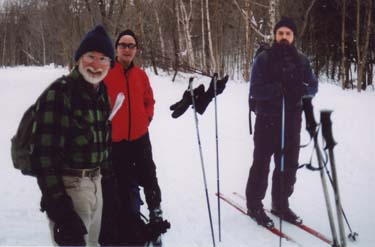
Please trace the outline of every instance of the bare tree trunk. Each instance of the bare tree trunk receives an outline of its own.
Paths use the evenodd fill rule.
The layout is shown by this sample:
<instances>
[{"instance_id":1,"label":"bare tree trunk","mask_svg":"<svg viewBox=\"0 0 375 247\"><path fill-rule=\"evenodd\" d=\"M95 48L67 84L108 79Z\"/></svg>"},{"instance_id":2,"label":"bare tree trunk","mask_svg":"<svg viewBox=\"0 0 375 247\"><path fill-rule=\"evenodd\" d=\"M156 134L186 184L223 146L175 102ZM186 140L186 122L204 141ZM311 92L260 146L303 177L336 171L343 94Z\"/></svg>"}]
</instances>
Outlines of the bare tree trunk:
<instances>
[{"instance_id":1,"label":"bare tree trunk","mask_svg":"<svg viewBox=\"0 0 375 247\"><path fill-rule=\"evenodd\" d=\"M304 18L303 27L302 25L301 31L299 35L299 37L303 37L304 33L305 33L309 18L310 13L316 1L317 0L312 0L310 3L310 4L305 13ZM342 0L344 1L346 0Z\"/></svg>"},{"instance_id":2,"label":"bare tree trunk","mask_svg":"<svg viewBox=\"0 0 375 247\"><path fill-rule=\"evenodd\" d=\"M210 15L209 10L209 2L210 1L206 0L206 13L207 31L207 36L209 48L210 58L210 65L211 71L208 72L216 72L216 65L213 50L212 38L211 33Z\"/></svg>"},{"instance_id":3,"label":"bare tree trunk","mask_svg":"<svg viewBox=\"0 0 375 247\"><path fill-rule=\"evenodd\" d=\"M159 15L156 8L154 8L155 17L158 29L159 36L160 42L160 47L162 60L163 59L166 57L165 52L165 47L164 40L163 36L164 38L162 31L162 27L160 21Z\"/></svg>"},{"instance_id":4,"label":"bare tree trunk","mask_svg":"<svg viewBox=\"0 0 375 247\"><path fill-rule=\"evenodd\" d=\"M191 35L191 27L190 25L192 14L193 9L192 0L189 1L189 9L190 7L189 14L184 3L182 0L180 0L180 6L181 14L182 26L184 31L185 37L185 46L187 58L187 63L188 67L193 67L195 66L195 62L192 44Z\"/></svg>"},{"instance_id":5,"label":"bare tree trunk","mask_svg":"<svg viewBox=\"0 0 375 247\"><path fill-rule=\"evenodd\" d=\"M106 10L106 6L104 0L96 0L97 6L98 6L101 17L101 20L104 26L108 29L107 17Z\"/></svg>"},{"instance_id":6,"label":"bare tree trunk","mask_svg":"<svg viewBox=\"0 0 375 247\"><path fill-rule=\"evenodd\" d=\"M85 5L90 17L91 24L93 25L95 22L95 13L93 13L92 8L90 4L89 0L85 0Z\"/></svg>"},{"instance_id":7,"label":"bare tree trunk","mask_svg":"<svg viewBox=\"0 0 375 247\"><path fill-rule=\"evenodd\" d=\"M271 35L269 34L273 32L271 32L268 34L266 34L262 33L260 29L258 24L255 22L254 18L250 18L254 15L253 14L251 11L249 15L245 10L242 9L237 1L238 0L233 0L233 1L235 5L241 13L241 14L245 21L245 23L249 22L250 24L250 26L257 35L266 42L270 42L272 39ZM256 4L268 10L269 6L263 5L258 3ZM273 26L271 29L272 30ZM255 2L254 3L255 5Z\"/></svg>"},{"instance_id":8,"label":"bare tree trunk","mask_svg":"<svg viewBox=\"0 0 375 247\"><path fill-rule=\"evenodd\" d=\"M2 58L2 65L5 66L5 61L6 51L7 31L8 24L7 23L7 17L5 17L5 25L4 30L3 43Z\"/></svg>"},{"instance_id":9,"label":"bare tree trunk","mask_svg":"<svg viewBox=\"0 0 375 247\"><path fill-rule=\"evenodd\" d=\"M222 24L221 26L222 19L219 14L220 8L219 0L215 0L214 3L214 11L212 21L213 19L213 28L214 32L211 32L213 42L214 60L215 58L216 71L219 75L223 75L222 70L221 64L222 66L221 59L221 53L219 52L221 45L222 41L221 32Z\"/></svg>"},{"instance_id":10,"label":"bare tree trunk","mask_svg":"<svg viewBox=\"0 0 375 247\"><path fill-rule=\"evenodd\" d=\"M201 67L204 71L206 68L206 55L205 57L206 51L205 32L205 18L204 12L205 14L204 7L204 0L201 0L201 24L202 42L201 59Z\"/></svg>"},{"instance_id":11,"label":"bare tree trunk","mask_svg":"<svg viewBox=\"0 0 375 247\"><path fill-rule=\"evenodd\" d=\"M251 58L252 54L250 50L251 45L250 42L250 36L251 34L249 25L245 25L245 65L244 72L243 76L245 81L249 81L250 79L250 72ZM251 2L250 0L246 0L245 3L245 10L250 17L251 11Z\"/></svg>"},{"instance_id":12,"label":"bare tree trunk","mask_svg":"<svg viewBox=\"0 0 375 247\"><path fill-rule=\"evenodd\" d=\"M119 23L120 23L123 17L123 14L125 10L126 6L126 2L127 2L126 0L122 0L120 5L119 12L119 13L115 21L113 22L115 22L113 30L113 35L117 35L120 31L120 27Z\"/></svg>"},{"instance_id":13,"label":"bare tree trunk","mask_svg":"<svg viewBox=\"0 0 375 247\"><path fill-rule=\"evenodd\" d=\"M364 67L366 63L367 57L367 53L369 41L369 38L371 30L371 26L372 6L372 1L374 0L368 0L368 5L366 9L368 11L367 16L367 21L365 35L365 41L364 46L362 50L362 54L361 55L360 38L360 9L361 7L360 0L357 0L357 30L356 34L357 42L357 55L358 59L357 82L357 91L359 92L361 91L364 72Z\"/></svg>"},{"instance_id":14,"label":"bare tree trunk","mask_svg":"<svg viewBox=\"0 0 375 247\"><path fill-rule=\"evenodd\" d=\"M136 8L137 25L139 32L139 39L141 44L143 44L145 44L146 40L145 37L144 26L143 13L143 9L142 2L139 0L134 0L134 1ZM152 49L152 47L149 48L145 45L143 46L141 45L141 48L146 54L147 55L149 49ZM143 64L142 57L139 57L137 58L141 60L140 63Z\"/></svg>"},{"instance_id":15,"label":"bare tree trunk","mask_svg":"<svg viewBox=\"0 0 375 247\"><path fill-rule=\"evenodd\" d=\"M269 25L270 31L271 29L270 33L272 33L273 28L276 24L276 9L277 5L276 0L270 0L269 3L269 14L270 20Z\"/></svg>"},{"instance_id":16,"label":"bare tree trunk","mask_svg":"<svg viewBox=\"0 0 375 247\"><path fill-rule=\"evenodd\" d=\"M346 34L345 27L346 6L346 0L342 0L342 22L341 41L341 65L340 76L342 84L342 88L345 89L347 85L347 82L345 78L345 62L346 58L345 53L345 38Z\"/></svg>"},{"instance_id":17,"label":"bare tree trunk","mask_svg":"<svg viewBox=\"0 0 375 247\"><path fill-rule=\"evenodd\" d=\"M172 81L174 81L178 72L178 71L180 64L180 49L181 45L180 40L180 25L179 6L179 1L173 1L174 7L174 11L176 15L176 23L175 21L177 31L173 33L175 34L173 35L174 41L174 55L175 59L174 68L175 71Z\"/></svg>"},{"instance_id":18,"label":"bare tree trunk","mask_svg":"<svg viewBox=\"0 0 375 247\"><path fill-rule=\"evenodd\" d=\"M42 20L40 23L41 37L42 41L42 45L43 61L43 65L46 65L46 45L44 33L44 30Z\"/></svg>"}]
</instances>

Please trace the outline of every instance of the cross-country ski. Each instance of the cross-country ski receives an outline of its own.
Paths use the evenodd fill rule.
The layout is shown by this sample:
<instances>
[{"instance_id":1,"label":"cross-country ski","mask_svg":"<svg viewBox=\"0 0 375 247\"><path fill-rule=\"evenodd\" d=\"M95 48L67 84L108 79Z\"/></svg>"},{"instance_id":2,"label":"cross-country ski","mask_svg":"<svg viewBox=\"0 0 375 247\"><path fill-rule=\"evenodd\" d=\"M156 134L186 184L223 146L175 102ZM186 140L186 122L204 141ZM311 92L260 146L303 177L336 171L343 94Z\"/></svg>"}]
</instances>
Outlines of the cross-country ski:
<instances>
[{"instance_id":1,"label":"cross-country ski","mask_svg":"<svg viewBox=\"0 0 375 247\"><path fill-rule=\"evenodd\" d=\"M333 242L328 237L321 233L311 227L310 227L303 223L299 224L291 224L300 228L310 234L320 239L326 243L330 245L332 245ZM234 195L242 200L246 200L244 196L242 194L235 192L233 192L233 196ZM267 212L270 213L271 213L271 211L266 209Z\"/></svg>"}]
</instances>

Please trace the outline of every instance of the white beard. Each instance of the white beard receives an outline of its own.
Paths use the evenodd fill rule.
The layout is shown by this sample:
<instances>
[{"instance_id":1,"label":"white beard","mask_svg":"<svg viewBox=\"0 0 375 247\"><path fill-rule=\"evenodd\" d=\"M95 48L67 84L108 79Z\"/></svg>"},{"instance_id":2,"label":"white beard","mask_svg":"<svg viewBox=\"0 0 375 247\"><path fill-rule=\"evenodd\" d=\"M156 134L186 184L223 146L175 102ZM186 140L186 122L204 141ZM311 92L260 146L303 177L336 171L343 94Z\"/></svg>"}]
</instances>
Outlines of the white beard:
<instances>
[{"instance_id":1,"label":"white beard","mask_svg":"<svg viewBox=\"0 0 375 247\"><path fill-rule=\"evenodd\" d=\"M107 74L109 70L109 68L105 69L107 70L97 69L97 70L90 66L88 66L84 68L82 64L82 62L80 62L78 67L79 71L82 75L85 80L90 83L96 86L104 79ZM98 73L97 75L93 73L97 73L100 72L100 76Z\"/></svg>"}]
</instances>

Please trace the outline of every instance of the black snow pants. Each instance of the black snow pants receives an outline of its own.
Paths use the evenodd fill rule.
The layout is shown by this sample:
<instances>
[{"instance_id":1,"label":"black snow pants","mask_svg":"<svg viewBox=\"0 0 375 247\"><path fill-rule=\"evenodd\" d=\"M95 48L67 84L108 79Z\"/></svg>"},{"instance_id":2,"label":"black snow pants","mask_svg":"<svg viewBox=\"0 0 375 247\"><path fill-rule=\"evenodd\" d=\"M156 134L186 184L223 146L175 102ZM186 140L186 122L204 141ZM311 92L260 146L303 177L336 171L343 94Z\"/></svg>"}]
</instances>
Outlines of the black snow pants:
<instances>
[{"instance_id":1,"label":"black snow pants","mask_svg":"<svg viewBox=\"0 0 375 247\"><path fill-rule=\"evenodd\" d=\"M143 187L147 204L150 210L160 206L161 198L161 194L156 174L156 168L152 158L152 149L148 133L134 141L129 141L113 142L112 147L112 160L118 188L114 191L109 188L105 196L105 188L103 188L103 219L101 232L107 234L102 234L104 239L109 238L116 238L117 245L143 246L144 242L144 236L145 224L140 214L140 208L143 203L140 196L139 186ZM119 207L118 214L114 213L114 208L109 206L114 204L114 198L117 198ZM113 236L116 232L117 236Z\"/></svg>"},{"instance_id":2,"label":"black snow pants","mask_svg":"<svg viewBox=\"0 0 375 247\"><path fill-rule=\"evenodd\" d=\"M281 146L281 138L282 132L281 119L281 115L269 115L257 114L256 119L254 135L254 144L253 163L249 173L246 189L247 208L256 208L263 207L262 199L264 199L268 184L268 176L270 168L270 162L273 154L275 166L272 179L272 206L282 210L289 207L288 198L293 194L294 187L298 165L301 123L301 111L296 112L286 112L285 121L285 138L283 154L284 156L284 169L281 173L281 159L282 155Z\"/></svg>"}]
</instances>

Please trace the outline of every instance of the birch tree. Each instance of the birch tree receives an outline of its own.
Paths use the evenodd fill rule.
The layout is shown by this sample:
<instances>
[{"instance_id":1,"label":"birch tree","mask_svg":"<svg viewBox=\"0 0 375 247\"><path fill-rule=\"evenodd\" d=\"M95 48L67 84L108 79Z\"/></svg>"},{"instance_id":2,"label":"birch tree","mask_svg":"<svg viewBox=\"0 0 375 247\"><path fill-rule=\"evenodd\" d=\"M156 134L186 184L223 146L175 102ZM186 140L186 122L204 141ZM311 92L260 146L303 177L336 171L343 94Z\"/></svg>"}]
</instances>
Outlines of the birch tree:
<instances>
[{"instance_id":1,"label":"birch tree","mask_svg":"<svg viewBox=\"0 0 375 247\"><path fill-rule=\"evenodd\" d=\"M216 62L215 61L213 48L211 30L210 18L209 5L209 0L206 0L206 15L207 33L207 37L209 50L210 66L209 72L216 72L217 70Z\"/></svg>"},{"instance_id":2,"label":"birch tree","mask_svg":"<svg viewBox=\"0 0 375 247\"><path fill-rule=\"evenodd\" d=\"M183 54L186 56L187 60L187 67L195 67L195 62L193 48L191 36L192 26L191 28L192 19L193 5L193 1L189 0L189 7L187 8L183 0L180 0L179 6L180 6L181 17L181 21L182 25L185 43L185 50Z\"/></svg>"}]
</instances>

